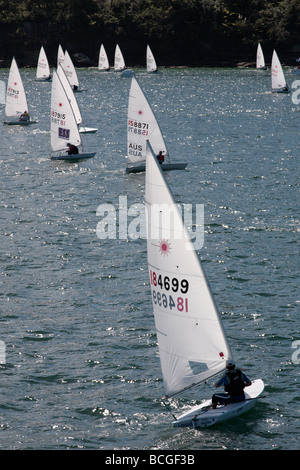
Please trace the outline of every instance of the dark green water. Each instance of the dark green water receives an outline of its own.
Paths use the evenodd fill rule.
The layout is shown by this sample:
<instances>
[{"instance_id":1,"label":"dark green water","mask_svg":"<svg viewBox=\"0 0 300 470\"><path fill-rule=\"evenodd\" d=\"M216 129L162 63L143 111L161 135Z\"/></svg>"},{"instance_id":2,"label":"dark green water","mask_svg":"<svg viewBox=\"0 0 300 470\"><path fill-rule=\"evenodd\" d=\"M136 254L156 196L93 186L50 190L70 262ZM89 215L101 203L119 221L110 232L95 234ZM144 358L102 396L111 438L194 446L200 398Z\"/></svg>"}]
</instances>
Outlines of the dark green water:
<instances>
[{"instance_id":1,"label":"dark green water","mask_svg":"<svg viewBox=\"0 0 300 470\"><path fill-rule=\"evenodd\" d=\"M269 72L233 69L165 69L154 75L148 75L141 69L134 71L159 120L173 158L188 160L188 170L170 173L166 176L178 203L205 204L205 243L199 253L217 301L235 358L250 378L261 377L266 383L265 396L250 413L225 424L199 431L173 429L170 424L173 418L161 404L160 398L164 393L159 362L147 269L146 241L132 237L128 228L128 240L120 238L101 240L96 235L98 205L111 204L119 212L119 196L127 197L128 208L143 204L145 174L125 175L127 105L130 80L112 72L100 74L96 69L78 71L80 82L87 91L77 95L86 126L98 127L98 133L84 136L85 150L98 150L95 159L77 164L55 163L49 160L50 149L49 118L51 84L34 82L35 70L21 70L32 116L40 121L27 129L0 125L1 202L0 340L6 345L6 362L1 365L0 440L2 449L183 449L298 449L300 405L299 378L300 366L294 341L299 341L299 150L300 107L292 103L292 95L271 94ZM178 411L212 394L212 387L204 385L175 400ZM7 80L8 70L0 70L0 80ZM287 71L286 77L290 85L296 77ZM4 105L0 109L4 119Z\"/></svg>"}]
</instances>

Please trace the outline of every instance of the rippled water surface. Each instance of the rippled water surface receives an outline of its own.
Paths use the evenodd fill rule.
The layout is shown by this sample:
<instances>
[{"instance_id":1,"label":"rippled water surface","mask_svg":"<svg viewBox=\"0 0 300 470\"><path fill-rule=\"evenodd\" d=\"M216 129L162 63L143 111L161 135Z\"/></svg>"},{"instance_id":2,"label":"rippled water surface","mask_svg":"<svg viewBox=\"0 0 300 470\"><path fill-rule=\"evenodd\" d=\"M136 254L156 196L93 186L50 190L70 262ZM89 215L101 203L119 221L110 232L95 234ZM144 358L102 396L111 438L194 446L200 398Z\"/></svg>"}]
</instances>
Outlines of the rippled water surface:
<instances>
[{"instance_id":1,"label":"rippled water surface","mask_svg":"<svg viewBox=\"0 0 300 470\"><path fill-rule=\"evenodd\" d=\"M98 128L97 134L84 136L84 149L98 151L94 159L76 164L50 162L49 108L51 83L36 83L33 69L21 70L32 116L38 118L39 123L26 128L1 125L1 232L0 339L6 345L6 362L1 365L0 440L2 449L293 449L299 448L300 393L299 388L300 354L293 348L300 339L299 322L299 150L300 107L292 103L292 95L271 94L269 72L241 69L161 69L157 75L147 75L141 68L134 71L158 118L173 158L188 160L188 170L170 172L166 177L178 203L205 204L205 243L199 253L217 301L236 360L250 378L261 377L266 382L265 396L249 413L228 423L203 430L178 430L171 427L172 416L162 404L163 387L156 341L147 268L146 241L130 235L132 217L128 214L128 237L100 240L96 235L98 205L111 204L119 218L119 196L126 197L128 209L142 204L144 196L144 174L126 175L126 117L130 80L114 72L102 73L95 69L79 69L78 76L84 92L77 94L85 125ZM212 395L212 384L192 390L173 402L173 413ZM0 80L7 80L8 70L0 70ZM287 71L287 80L291 84L295 77Z\"/></svg>"}]
</instances>

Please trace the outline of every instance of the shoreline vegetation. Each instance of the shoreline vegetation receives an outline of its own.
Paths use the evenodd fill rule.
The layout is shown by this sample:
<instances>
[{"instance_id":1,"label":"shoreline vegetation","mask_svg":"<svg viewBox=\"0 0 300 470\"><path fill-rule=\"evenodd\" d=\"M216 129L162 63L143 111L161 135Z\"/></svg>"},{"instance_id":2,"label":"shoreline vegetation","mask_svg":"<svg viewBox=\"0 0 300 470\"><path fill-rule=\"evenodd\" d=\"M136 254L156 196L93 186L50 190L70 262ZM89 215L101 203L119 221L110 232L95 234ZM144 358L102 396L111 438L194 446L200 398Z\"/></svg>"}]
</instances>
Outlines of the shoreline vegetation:
<instances>
[{"instance_id":1,"label":"shoreline vegetation","mask_svg":"<svg viewBox=\"0 0 300 470\"><path fill-rule=\"evenodd\" d=\"M267 64L270 64L273 48L277 51L283 65L296 66L296 60L300 55L300 2L296 0L271 1L265 0L71 0L67 1L51 0L0 0L0 67L9 67L14 55L20 67L36 67L40 46L44 47L51 67L56 67L58 44L69 51L76 67L97 66L100 44L104 44L111 66L113 61L115 47L118 43L123 53L127 67L144 67L146 47L149 43L159 67L251 67L255 66L257 43L261 43Z\"/></svg>"}]
</instances>

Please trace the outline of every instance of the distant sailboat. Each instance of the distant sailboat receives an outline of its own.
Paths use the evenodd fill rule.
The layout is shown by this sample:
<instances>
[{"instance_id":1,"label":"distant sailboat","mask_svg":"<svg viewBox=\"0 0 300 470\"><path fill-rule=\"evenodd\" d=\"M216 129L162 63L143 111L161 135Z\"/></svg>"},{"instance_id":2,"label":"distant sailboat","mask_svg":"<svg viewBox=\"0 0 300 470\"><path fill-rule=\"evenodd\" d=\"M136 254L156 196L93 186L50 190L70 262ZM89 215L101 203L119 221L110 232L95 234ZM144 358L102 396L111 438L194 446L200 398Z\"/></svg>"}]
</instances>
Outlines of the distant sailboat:
<instances>
[{"instance_id":1,"label":"distant sailboat","mask_svg":"<svg viewBox=\"0 0 300 470\"><path fill-rule=\"evenodd\" d=\"M53 75L51 95L50 126L50 140L52 152L50 159L55 160L76 161L94 157L96 153L92 152L88 153L84 152L80 153L67 154L68 148L75 147L78 149L81 145L81 139L73 109L58 74L54 71Z\"/></svg>"},{"instance_id":2,"label":"distant sailboat","mask_svg":"<svg viewBox=\"0 0 300 470\"><path fill-rule=\"evenodd\" d=\"M123 55L120 48L118 44L117 44L115 49L114 64L114 70L120 72L118 71L123 71L125 68L125 63Z\"/></svg>"},{"instance_id":3,"label":"distant sailboat","mask_svg":"<svg viewBox=\"0 0 300 470\"><path fill-rule=\"evenodd\" d=\"M275 49L274 49L272 57L271 72L271 82L272 92L275 93L289 93L289 88L286 82L282 67Z\"/></svg>"},{"instance_id":4,"label":"distant sailboat","mask_svg":"<svg viewBox=\"0 0 300 470\"><path fill-rule=\"evenodd\" d=\"M258 43L256 59L256 67L257 69L261 69L266 70L264 55L262 49L261 45L262 44Z\"/></svg>"},{"instance_id":5,"label":"distant sailboat","mask_svg":"<svg viewBox=\"0 0 300 470\"><path fill-rule=\"evenodd\" d=\"M22 125L24 126L38 122L37 120L33 120L30 118L27 100L25 91L17 63L14 57L13 57L10 69L6 93L6 98L5 115L8 120L5 119L4 124L13 125Z\"/></svg>"},{"instance_id":6,"label":"distant sailboat","mask_svg":"<svg viewBox=\"0 0 300 470\"><path fill-rule=\"evenodd\" d=\"M61 65L59 65L57 69L57 73L67 95L74 113L77 124L80 125L82 124L82 117L80 109L72 88L68 79ZM80 127L79 128L79 132L82 133L95 133L97 130L97 128L91 128L83 126L82 126Z\"/></svg>"},{"instance_id":7,"label":"distant sailboat","mask_svg":"<svg viewBox=\"0 0 300 470\"><path fill-rule=\"evenodd\" d=\"M204 382L215 375L225 370L226 360L233 357L214 298L202 266L183 221L182 216L149 143L147 143L145 198L147 229L147 244L148 264L152 301L165 394L163 399L168 399ZM193 428L206 427L239 416L253 407L264 388L262 379L256 379L245 390L245 400L212 409L210 400L188 410L173 421L173 426L181 428L189 427Z\"/></svg>"},{"instance_id":8,"label":"distant sailboat","mask_svg":"<svg viewBox=\"0 0 300 470\"><path fill-rule=\"evenodd\" d=\"M50 69L48 61L47 56L43 47L42 45L41 47L38 60L36 74L36 80L41 81L49 81L51 80L51 76Z\"/></svg>"},{"instance_id":9,"label":"distant sailboat","mask_svg":"<svg viewBox=\"0 0 300 470\"><path fill-rule=\"evenodd\" d=\"M61 45L59 44L58 48L57 57L57 68L60 65L62 65L63 67L64 59L65 56Z\"/></svg>"},{"instance_id":10,"label":"distant sailboat","mask_svg":"<svg viewBox=\"0 0 300 470\"><path fill-rule=\"evenodd\" d=\"M132 77L132 81L129 96L127 122L127 158L128 162L126 170L127 173L133 173L145 171L146 153L146 141L149 140L154 152L158 155L161 151L165 161L161 166L164 171L186 169L187 163L183 162L171 162L168 153L167 147L159 126L149 103L135 77Z\"/></svg>"},{"instance_id":11,"label":"distant sailboat","mask_svg":"<svg viewBox=\"0 0 300 470\"><path fill-rule=\"evenodd\" d=\"M109 63L106 51L102 43L100 49L99 53L98 68L98 69L102 71L109 71L110 69Z\"/></svg>"},{"instance_id":12,"label":"distant sailboat","mask_svg":"<svg viewBox=\"0 0 300 470\"><path fill-rule=\"evenodd\" d=\"M150 45L147 45L146 54L146 66L147 72L152 73L157 72L158 69L156 63L154 56L149 46Z\"/></svg>"},{"instance_id":13,"label":"distant sailboat","mask_svg":"<svg viewBox=\"0 0 300 470\"><path fill-rule=\"evenodd\" d=\"M64 57L63 68L69 81L71 86L72 86L74 92L79 91L79 82L78 78L77 73L72 60L67 50L66 49Z\"/></svg>"}]
</instances>

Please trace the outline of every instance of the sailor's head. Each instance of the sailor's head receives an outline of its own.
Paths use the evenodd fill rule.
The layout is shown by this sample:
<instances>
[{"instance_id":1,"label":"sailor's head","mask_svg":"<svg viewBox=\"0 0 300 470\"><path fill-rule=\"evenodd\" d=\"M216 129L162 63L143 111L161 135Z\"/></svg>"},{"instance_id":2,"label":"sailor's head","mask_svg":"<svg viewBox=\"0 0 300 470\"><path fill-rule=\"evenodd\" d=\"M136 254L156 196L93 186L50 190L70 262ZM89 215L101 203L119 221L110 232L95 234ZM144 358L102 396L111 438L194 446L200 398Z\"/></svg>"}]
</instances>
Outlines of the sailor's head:
<instances>
[{"instance_id":1,"label":"sailor's head","mask_svg":"<svg viewBox=\"0 0 300 470\"><path fill-rule=\"evenodd\" d=\"M235 363L233 359L228 359L226 362L226 369L229 370L233 370L235 367Z\"/></svg>"}]
</instances>

